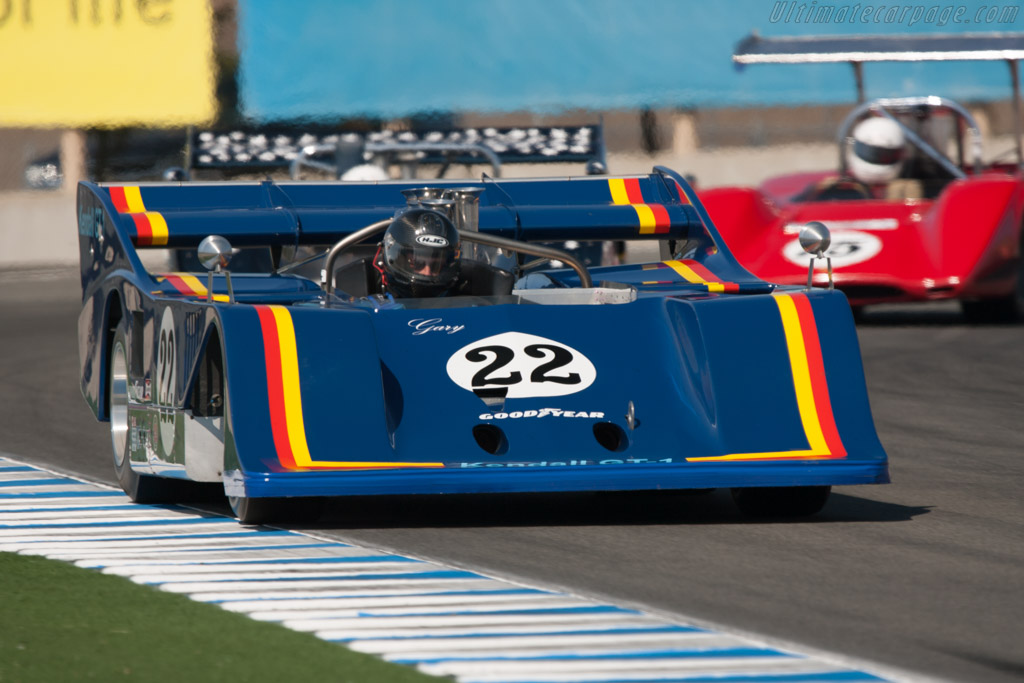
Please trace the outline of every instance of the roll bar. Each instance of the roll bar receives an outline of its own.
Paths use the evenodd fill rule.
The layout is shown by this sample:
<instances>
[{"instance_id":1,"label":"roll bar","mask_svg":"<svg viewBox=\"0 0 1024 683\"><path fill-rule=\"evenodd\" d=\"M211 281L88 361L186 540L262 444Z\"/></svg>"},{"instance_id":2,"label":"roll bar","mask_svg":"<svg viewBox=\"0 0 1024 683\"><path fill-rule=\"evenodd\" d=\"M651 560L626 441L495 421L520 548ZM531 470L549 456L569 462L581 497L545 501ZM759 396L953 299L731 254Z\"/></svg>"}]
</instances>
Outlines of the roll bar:
<instances>
[{"instance_id":1,"label":"roll bar","mask_svg":"<svg viewBox=\"0 0 1024 683\"><path fill-rule=\"evenodd\" d=\"M952 100L936 96L923 97L882 98L863 103L858 106L846 116L840 126L837 138L840 148L840 168L843 173L846 169L846 159L843 153L844 143L850 136L855 123L867 113L874 112L895 122L901 129L906 137L919 149L939 164L954 177L960 179L965 178L966 174L945 155L937 150L894 116L892 112L906 112L918 107L944 108L954 112L963 120L970 138L969 162L975 175L980 171L982 162L982 138L979 126L974 118L964 107Z\"/></svg>"},{"instance_id":2,"label":"roll bar","mask_svg":"<svg viewBox=\"0 0 1024 683\"><path fill-rule=\"evenodd\" d=\"M472 231L460 232L460 240L501 248L563 262L573 269L579 277L582 287L589 288L593 286L593 281L585 266L569 253L559 249ZM325 275L323 287L326 294L332 294L334 287L334 268L337 258L351 246L385 231L393 219L389 218L371 224L347 236L335 244L328 252L325 267Z\"/></svg>"}]
</instances>

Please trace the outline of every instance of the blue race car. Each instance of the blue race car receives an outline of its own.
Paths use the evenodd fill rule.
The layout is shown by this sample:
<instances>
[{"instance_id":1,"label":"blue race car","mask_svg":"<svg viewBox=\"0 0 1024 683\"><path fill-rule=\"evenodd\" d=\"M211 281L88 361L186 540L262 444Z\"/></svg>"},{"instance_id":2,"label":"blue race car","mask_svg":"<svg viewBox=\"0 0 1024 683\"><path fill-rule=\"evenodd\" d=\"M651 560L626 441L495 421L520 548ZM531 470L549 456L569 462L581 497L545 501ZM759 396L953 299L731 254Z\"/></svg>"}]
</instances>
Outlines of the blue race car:
<instances>
[{"instance_id":1,"label":"blue race car","mask_svg":"<svg viewBox=\"0 0 1024 683\"><path fill-rule=\"evenodd\" d=\"M759 280L737 264L685 179L660 166L647 176L464 181L376 182L81 184L77 193L83 303L79 326L83 394L98 419L111 424L115 471L124 490L137 502L174 502L210 486L222 487L236 515L246 524L313 515L325 496L729 488L742 511L751 515L808 515L823 508L832 485L887 483L887 459L873 426L851 310L844 296L834 289L782 287ZM462 259L459 291L451 296L410 298L381 295L370 245L411 205L452 218L463 243L504 259ZM590 268L538 241L658 239L671 261ZM138 250L198 248L209 273L148 272ZM232 248L266 249L268 272L231 273L227 268ZM547 269L553 258L571 267Z\"/></svg>"}]
</instances>

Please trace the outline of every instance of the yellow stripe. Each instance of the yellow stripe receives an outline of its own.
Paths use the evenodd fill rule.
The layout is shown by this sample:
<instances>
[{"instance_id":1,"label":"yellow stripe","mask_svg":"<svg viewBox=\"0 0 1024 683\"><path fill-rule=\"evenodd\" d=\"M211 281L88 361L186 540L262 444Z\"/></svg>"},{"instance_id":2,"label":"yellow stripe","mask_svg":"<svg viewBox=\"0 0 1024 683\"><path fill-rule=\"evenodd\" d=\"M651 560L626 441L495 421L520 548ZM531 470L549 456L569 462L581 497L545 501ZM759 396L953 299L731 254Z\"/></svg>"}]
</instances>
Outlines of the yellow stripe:
<instances>
[{"instance_id":1,"label":"yellow stripe","mask_svg":"<svg viewBox=\"0 0 1024 683\"><path fill-rule=\"evenodd\" d=\"M689 462L710 461L733 461L783 459L806 458L812 458L820 454L810 450L802 450L800 451L766 452L762 453L734 454L722 456L698 457L685 459Z\"/></svg>"},{"instance_id":2,"label":"yellow stripe","mask_svg":"<svg viewBox=\"0 0 1024 683\"><path fill-rule=\"evenodd\" d=\"M208 293L208 291L198 278L188 273L176 273L176 275L182 279L192 290L194 294L204 296Z\"/></svg>"},{"instance_id":3,"label":"yellow stripe","mask_svg":"<svg viewBox=\"0 0 1024 683\"><path fill-rule=\"evenodd\" d=\"M305 435L295 334L292 319L287 309L282 306L269 306L274 315L278 331L279 345L281 357L282 378L288 438L296 464L301 467L309 467L312 463Z\"/></svg>"},{"instance_id":4,"label":"yellow stripe","mask_svg":"<svg viewBox=\"0 0 1024 683\"><path fill-rule=\"evenodd\" d=\"M632 204L633 207L637 213L640 223L640 227L639 234L654 234L656 227L656 220L653 212L649 206L645 204Z\"/></svg>"},{"instance_id":5,"label":"yellow stripe","mask_svg":"<svg viewBox=\"0 0 1024 683\"><path fill-rule=\"evenodd\" d=\"M315 467L338 468L353 469L382 469L405 468L443 468L444 464L439 462L431 463L383 462L327 462L315 461L312 466Z\"/></svg>"},{"instance_id":6,"label":"yellow stripe","mask_svg":"<svg viewBox=\"0 0 1024 683\"><path fill-rule=\"evenodd\" d=\"M664 262L685 280L688 282L696 284L708 284L691 269L680 261L673 260Z\"/></svg>"},{"instance_id":7,"label":"yellow stripe","mask_svg":"<svg viewBox=\"0 0 1024 683\"><path fill-rule=\"evenodd\" d=\"M274 316L277 327L280 351L288 438L296 465L300 467L320 467L362 469L407 467L428 468L442 468L444 463L359 462L340 462L312 461L305 435L297 355L297 348L294 327L289 311L283 306L271 305L270 308Z\"/></svg>"},{"instance_id":8,"label":"yellow stripe","mask_svg":"<svg viewBox=\"0 0 1024 683\"><path fill-rule=\"evenodd\" d=\"M176 273L193 291L196 296L207 297L208 290L195 275L187 273ZM229 297L225 294L214 294L213 300L219 302L229 302Z\"/></svg>"},{"instance_id":9,"label":"yellow stripe","mask_svg":"<svg viewBox=\"0 0 1024 683\"><path fill-rule=\"evenodd\" d=\"M686 265L679 261L665 261L664 263L670 267L687 281L696 284L703 284L707 286L709 292L725 292L725 287L724 283L710 282L702 279L699 275Z\"/></svg>"},{"instance_id":10,"label":"yellow stripe","mask_svg":"<svg viewBox=\"0 0 1024 683\"><path fill-rule=\"evenodd\" d=\"M160 212L147 211L145 214L149 220L152 232L152 236L151 245L166 245L168 241L168 228L165 220Z\"/></svg>"},{"instance_id":11,"label":"yellow stripe","mask_svg":"<svg viewBox=\"0 0 1024 683\"><path fill-rule=\"evenodd\" d=\"M126 186L123 188L128 211L128 213L144 213L146 209L141 197L141 192L139 186Z\"/></svg>"},{"instance_id":12,"label":"yellow stripe","mask_svg":"<svg viewBox=\"0 0 1024 683\"><path fill-rule=\"evenodd\" d=\"M184 283L188 286L194 296L206 298L208 294L208 290L197 277L189 273L183 272L175 272L171 274L182 279ZM214 294L213 301L229 303L229 297L225 294ZM157 282L162 282L167 280L166 276L161 276L156 278ZM166 293L158 290L153 294L164 294Z\"/></svg>"},{"instance_id":13,"label":"yellow stripe","mask_svg":"<svg viewBox=\"0 0 1024 683\"><path fill-rule=\"evenodd\" d=\"M615 205L626 205L630 204L629 198L624 185L624 180L620 178L612 178L608 180L613 202Z\"/></svg>"},{"instance_id":14,"label":"yellow stripe","mask_svg":"<svg viewBox=\"0 0 1024 683\"><path fill-rule=\"evenodd\" d=\"M822 432L814 400L806 351L796 308L791 296L777 293L774 297L780 311L785 332L797 401L804 429L809 442L810 450L816 453L825 454L829 451Z\"/></svg>"},{"instance_id":15,"label":"yellow stripe","mask_svg":"<svg viewBox=\"0 0 1024 683\"><path fill-rule=\"evenodd\" d=\"M773 294L774 298L779 309L785 335L798 408L804 432L810 447L806 450L735 454L705 457L687 458L688 461L718 461L761 460L790 458L812 458L831 454L822 432L814 400L805 346L800 325L799 317L791 296L784 294Z\"/></svg>"}]
</instances>

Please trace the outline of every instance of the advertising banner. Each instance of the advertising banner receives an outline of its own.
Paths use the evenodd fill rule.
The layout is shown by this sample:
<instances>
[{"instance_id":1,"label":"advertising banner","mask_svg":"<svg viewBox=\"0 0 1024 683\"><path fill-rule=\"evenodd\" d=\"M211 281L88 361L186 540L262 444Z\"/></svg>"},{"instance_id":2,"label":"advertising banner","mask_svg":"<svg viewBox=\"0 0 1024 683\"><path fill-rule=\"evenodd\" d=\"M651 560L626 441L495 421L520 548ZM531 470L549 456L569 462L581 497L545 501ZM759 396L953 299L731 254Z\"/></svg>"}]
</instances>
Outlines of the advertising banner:
<instances>
[{"instance_id":1,"label":"advertising banner","mask_svg":"<svg viewBox=\"0 0 1024 683\"><path fill-rule=\"evenodd\" d=\"M419 113L470 111L515 111L554 112L579 108L598 110L667 107L719 107L853 103L858 93L849 64L767 65L738 70L731 57L736 45L755 30L762 36L914 35L1022 31L1024 12L1018 0L992 3L986 0L939 4L828 0L732 0L725 2L658 0L630 3L619 0L429 0L305 0L301 3L239 0L240 95L244 114L255 119L327 118L341 116L395 117ZM1008 72L1004 63L938 63L869 64L864 71L868 97L938 94L961 100L1007 99L1010 95Z\"/></svg>"},{"instance_id":2,"label":"advertising banner","mask_svg":"<svg viewBox=\"0 0 1024 683\"><path fill-rule=\"evenodd\" d=\"M206 0L0 0L0 119L0 127L101 127L125 125L173 126L212 121L215 113L211 10Z\"/></svg>"}]
</instances>

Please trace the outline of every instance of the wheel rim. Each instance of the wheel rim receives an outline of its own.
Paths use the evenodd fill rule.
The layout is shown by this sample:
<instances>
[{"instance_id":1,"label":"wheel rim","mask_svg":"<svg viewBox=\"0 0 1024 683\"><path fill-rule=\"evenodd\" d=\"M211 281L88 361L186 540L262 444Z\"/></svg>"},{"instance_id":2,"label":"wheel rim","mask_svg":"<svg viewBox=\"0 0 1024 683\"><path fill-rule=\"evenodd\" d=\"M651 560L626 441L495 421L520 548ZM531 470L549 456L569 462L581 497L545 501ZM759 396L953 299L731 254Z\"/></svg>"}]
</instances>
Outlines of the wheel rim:
<instances>
[{"instance_id":1,"label":"wheel rim","mask_svg":"<svg viewBox=\"0 0 1024 683\"><path fill-rule=\"evenodd\" d=\"M111 359L110 384L110 412L111 434L115 466L120 470L125 462L127 447L128 423L128 387L127 366L124 350L121 344L116 344Z\"/></svg>"}]
</instances>

